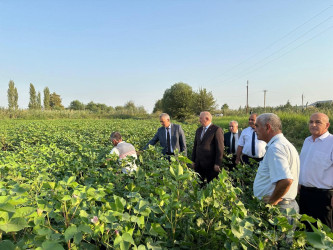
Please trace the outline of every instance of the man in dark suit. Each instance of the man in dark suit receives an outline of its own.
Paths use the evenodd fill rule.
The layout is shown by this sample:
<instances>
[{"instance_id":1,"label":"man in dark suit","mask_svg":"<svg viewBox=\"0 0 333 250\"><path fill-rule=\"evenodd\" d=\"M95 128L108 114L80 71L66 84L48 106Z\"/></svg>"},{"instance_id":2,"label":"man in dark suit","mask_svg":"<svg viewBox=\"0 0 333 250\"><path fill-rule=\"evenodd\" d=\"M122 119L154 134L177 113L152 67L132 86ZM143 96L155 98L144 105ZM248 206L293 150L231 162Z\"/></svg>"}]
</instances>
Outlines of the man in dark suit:
<instances>
[{"instance_id":1,"label":"man in dark suit","mask_svg":"<svg viewBox=\"0 0 333 250\"><path fill-rule=\"evenodd\" d=\"M213 124L212 123L212 116L209 112L205 111L200 113L200 122L202 127L198 128L195 135L194 145L192 155L192 165L194 169L200 176L202 182L202 187L206 178L208 184L212 180L217 177L220 171L220 166L222 162L224 147L224 142L223 132L221 128Z\"/></svg>"},{"instance_id":2,"label":"man in dark suit","mask_svg":"<svg viewBox=\"0 0 333 250\"><path fill-rule=\"evenodd\" d=\"M174 151L177 149L179 152L183 152L185 156L187 154L186 141L184 133L180 125L174 124L170 122L170 117L167 113L162 113L160 116L160 122L162 126L158 129L156 134L155 135L147 144L144 149L148 148L148 145L155 145L158 141L163 149L162 152L165 155L174 155Z\"/></svg>"},{"instance_id":3,"label":"man in dark suit","mask_svg":"<svg viewBox=\"0 0 333 250\"><path fill-rule=\"evenodd\" d=\"M236 166L235 162L236 158L236 154L238 145L238 140L240 137L241 133L242 132L238 130L238 122L236 121L231 121L229 124L229 132L225 133L224 136L224 145L228 154L232 154L232 158L231 161L233 161L229 164L228 165L229 171L234 170L232 169Z\"/></svg>"}]
</instances>

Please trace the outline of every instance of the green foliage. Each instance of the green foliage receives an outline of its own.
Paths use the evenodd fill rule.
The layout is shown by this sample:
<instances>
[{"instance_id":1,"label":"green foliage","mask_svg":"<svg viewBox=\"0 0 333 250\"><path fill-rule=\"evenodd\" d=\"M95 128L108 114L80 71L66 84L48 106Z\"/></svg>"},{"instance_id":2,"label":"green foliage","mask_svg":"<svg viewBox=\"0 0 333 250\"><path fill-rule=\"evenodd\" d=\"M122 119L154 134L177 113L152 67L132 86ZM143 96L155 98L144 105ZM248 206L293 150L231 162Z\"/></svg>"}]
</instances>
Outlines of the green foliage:
<instances>
[{"instance_id":1,"label":"green foliage","mask_svg":"<svg viewBox=\"0 0 333 250\"><path fill-rule=\"evenodd\" d=\"M45 87L43 93L44 91L44 97L43 102L44 106L44 110L49 110L50 108L50 92L48 87Z\"/></svg>"},{"instance_id":2,"label":"green foliage","mask_svg":"<svg viewBox=\"0 0 333 250\"><path fill-rule=\"evenodd\" d=\"M215 111L216 107L216 102L213 96L212 92L208 92L205 88L200 88L198 92L194 93L194 98L193 109L194 113L198 115L203 111L207 111L211 112Z\"/></svg>"},{"instance_id":3,"label":"green foliage","mask_svg":"<svg viewBox=\"0 0 333 250\"><path fill-rule=\"evenodd\" d=\"M71 102L68 108L72 110L83 110L85 109L85 105L81 102L79 100L75 100Z\"/></svg>"},{"instance_id":4,"label":"green foliage","mask_svg":"<svg viewBox=\"0 0 333 250\"><path fill-rule=\"evenodd\" d=\"M59 95L54 92L51 94L50 95L50 108L52 109L59 110L64 109L64 106L62 105L62 101L60 97L60 95Z\"/></svg>"},{"instance_id":5,"label":"green foliage","mask_svg":"<svg viewBox=\"0 0 333 250\"><path fill-rule=\"evenodd\" d=\"M160 112L162 113L163 110L162 105L162 100L160 99L158 100L157 100L154 106L153 113Z\"/></svg>"},{"instance_id":6,"label":"green foliage","mask_svg":"<svg viewBox=\"0 0 333 250\"><path fill-rule=\"evenodd\" d=\"M9 83L8 92L7 90L8 104L8 109L11 110L17 110L18 108L18 96L17 87L16 89L14 81L10 80Z\"/></svg>"},{"instance_id":7,"label":"green foliage","mask_svg":"<svg viewBox=\"0 0 333 250\"><path fill-rule=\"evenodd\" d=\"M41 95L39 91L36 99L36 109L41 110L42 108L41 99Z\"/></svg>"},{"instance_id":8,"label":"green foliage","mask_svg":"<svg viewBox=\"0 0 333 250\"><path fill-rule=\"evenodd\" d=\"M1 249L173 249L181 248L194 249L292 249L333 248L332 234L319 222L313 232L306 232L303 222L314 221L311 217L294 213L289 210L287 215L295 219L295 227L291 226L284 215L275 207L267 206L253 197L252 185L256 170L247 166L240 166L231 175L225 170L204 189L200 189L197 176L187 165L191 162L181 154L170 158L170 162L161 155L160 147L151 147L140 154L137 161L138 171L126 176L120 172L122 167L114 155L108 155L112 147L108 139L111 132L117 130L123 135L124 140L133 144L137 149L141 149L154 134L159 126L158 120L57 120L39 121L1 120L0 125L1 150L0 155L0 223ZM195 124L182 124L188 143L189 155L193 146Z\"/></svg>"},{"instance_id":9,"label":"green foliage","mask_svg":"<svg viewBox=\"0 0 333 250\"><path fill-rule=\"evenodd\" d=\"M29 93L30 97L30 100L28 105L29 109L37 109L37 97L35 88L33 84L31 82L30 85Z\"/></svg>"},{"instance_id":10,"label":"green foliage","mask_svg":"<svg viewBox=\"0 0 333 250\"><path fill-rule=\"evenodd\" d=\"M162 104L163 112L169 113L168 114L172 117L178 119L183 119L192 114L193 101L194 95L192 89L192 87L185 83L181 82L179 82L171 86L171 88L165 90L164 95L163 93Z\"/></svg>"},{"instance_id":11,"label":"green foliage","mask_svg":"<svg viewBox=\"0 0 333 250\"><path fill-rule=\"evenodd\" d=\"M185 83L179 82L172 85L170 89L166 89L161 100L158 100L155 104L154 108L153 113L158 112L163 112L167 113L174 118L184 120L199 114L203 111L207 111L214 112L216 108L216 102L213 96L212 92L208 92L205 88L200 88L198 92L193 92L192 87Z\"/></svg>"}]
</instances>

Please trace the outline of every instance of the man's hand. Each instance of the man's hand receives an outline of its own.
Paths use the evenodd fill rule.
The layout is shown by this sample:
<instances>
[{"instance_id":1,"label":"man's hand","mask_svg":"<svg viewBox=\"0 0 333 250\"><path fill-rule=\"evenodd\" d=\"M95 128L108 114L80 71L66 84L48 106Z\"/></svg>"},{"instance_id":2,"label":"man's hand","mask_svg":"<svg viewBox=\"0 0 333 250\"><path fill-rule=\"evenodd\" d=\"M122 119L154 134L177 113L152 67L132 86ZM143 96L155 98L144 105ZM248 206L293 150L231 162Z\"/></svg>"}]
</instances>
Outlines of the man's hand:
<instances>
[{"instance_id":1,"label":"man's hand","mask_svg":"<svg viewBox=\"0 0 333 250\"><path fill-rule=\"evenodd\" d=\"M192 162L192 169L195 169L195 164L196 163Z\"/></svg>"},{"instance_id":2,"label":"man's hand","mask_svg":"<svg viewBox=\"0 0 333 250\"><path fill-rule=\"evenodd\" d=\"M273 202L270 202L271 197L269 196L264 196L262 200L263 202L267 204L276 205L281 201L284 199L280 198L277 200Z\"/></svg>"},{"instance_id":3,"label":"man's hand","mask_svg":"<svg viewBox=\"0 0 333 250\"><path fill-rule=\"evenodd\" d=\"M220 166L216 164L214 166L214 171L217 172L221 172Z\"/></svg>"},{"instance_id":4,"label":"man's hand","mask_svg":"<svg viewBox=\"0 0 333 250\"><path fill-rule=\"evenodd\" d=\"M274 205L278 204L282 199L282 198L289 190L292 184L293 180L291 179L282 179L277 182L274 190L272 194L269 198L268 203Z\"/></svg>"},{"instance_id":5,"label":"man's hand","mask_svg":"<svg viewBox=\"0 0 333 250\"><path fill-rule=\"evenodd\" d=\"M235 163L237 165L240 163L240 159L238 158L236 158Z\"/></svg>"}]
</instances>

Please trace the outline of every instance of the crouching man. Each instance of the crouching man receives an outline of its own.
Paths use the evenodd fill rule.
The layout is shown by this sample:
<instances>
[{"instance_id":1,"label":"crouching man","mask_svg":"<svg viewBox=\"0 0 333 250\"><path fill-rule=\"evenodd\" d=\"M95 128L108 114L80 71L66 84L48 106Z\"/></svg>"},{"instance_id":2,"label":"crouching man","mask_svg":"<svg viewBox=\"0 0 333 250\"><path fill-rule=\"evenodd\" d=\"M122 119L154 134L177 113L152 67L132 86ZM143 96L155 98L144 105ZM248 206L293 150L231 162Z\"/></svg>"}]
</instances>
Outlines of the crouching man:
<instances>
[{"instance_id":1,"label":"crouching man","mask_svg":"<svg viewBox=\"0 0 333 250\"><path fill-rule=\"evenodd\" d=\"M120 164L125 166L122 168L122 172L126 174L127 174L137 169L137 167L134 161L138 158L137 157L136 151L133 145L122 140L121 134L118 132L114 132L110 135L110 139L114 147L111 151L110 154L116 154L119 158ZM130 158L133 157L132 159Z\"/></svg>"}]
</instances>

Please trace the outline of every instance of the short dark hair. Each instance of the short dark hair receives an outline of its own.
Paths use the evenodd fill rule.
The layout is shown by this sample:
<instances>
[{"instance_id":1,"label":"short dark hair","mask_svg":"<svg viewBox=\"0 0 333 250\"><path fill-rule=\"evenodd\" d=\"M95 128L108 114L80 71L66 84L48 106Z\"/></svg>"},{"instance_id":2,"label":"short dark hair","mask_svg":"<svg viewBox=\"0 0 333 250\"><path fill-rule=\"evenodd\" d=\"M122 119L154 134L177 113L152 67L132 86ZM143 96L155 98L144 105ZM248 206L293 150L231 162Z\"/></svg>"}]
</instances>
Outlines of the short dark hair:
<instances>
[{"instance_id":1,"label":"short dark hair","mask_svg":"<svg viewBox=\"0 0 333 250\"><path fill-rule=\"evenodd\" d=\"M118 141L122 139L121 134L118 132L112 132L110 136L110 139L113 140L117 140Z\"/></svg>"}]
</instances>

